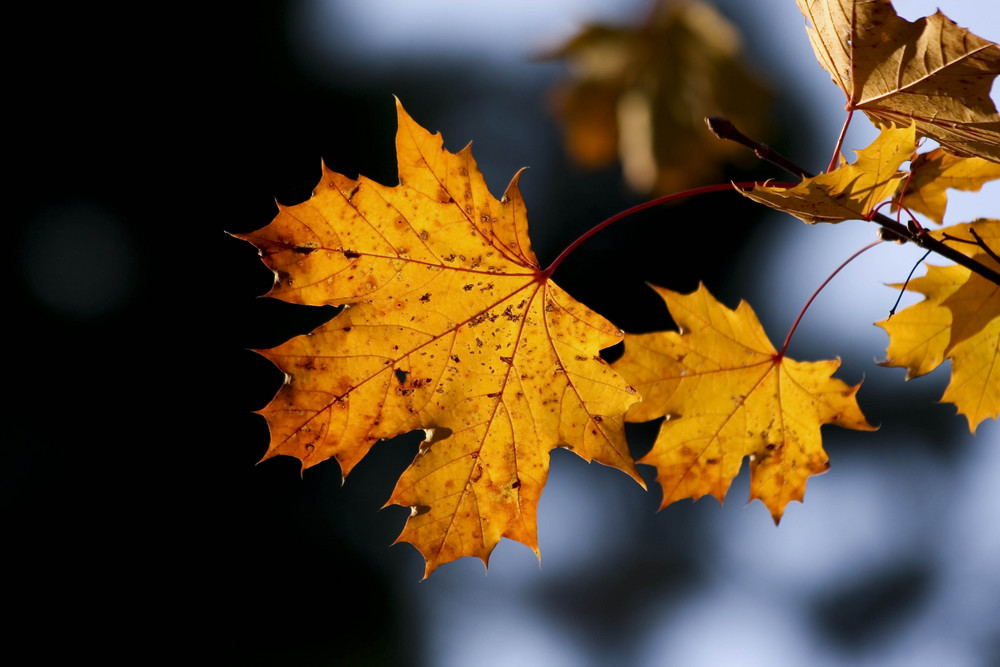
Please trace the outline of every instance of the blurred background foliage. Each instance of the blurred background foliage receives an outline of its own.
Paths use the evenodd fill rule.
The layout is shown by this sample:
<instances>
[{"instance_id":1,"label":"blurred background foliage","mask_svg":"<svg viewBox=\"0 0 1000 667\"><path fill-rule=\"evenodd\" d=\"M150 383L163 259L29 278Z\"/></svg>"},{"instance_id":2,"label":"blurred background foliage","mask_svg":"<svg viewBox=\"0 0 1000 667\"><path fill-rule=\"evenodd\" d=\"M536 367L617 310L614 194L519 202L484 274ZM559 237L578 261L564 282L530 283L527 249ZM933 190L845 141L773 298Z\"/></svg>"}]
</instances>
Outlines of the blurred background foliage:
<instances>
[{"instance_id":1,"label":"blurred background foliage","mask_svg":"<svg viewBox=\"0 0 1000 667\"><path fill-rule=\"evenodd\" d=\"M886 340L870 323L883 317L897 295L878 283L898 282L920 255L899 248L874 251L842 273L811 309L789 353L804 359L841 355L845 382L866 381L858 399L879 434L824 430L832 471L810 481L805 504L790 506L778 530L761 506L742 507L747 479L738 478L723 509L710 500L676 504L657 514L658 488L645 493L625 476L556 450L540 510L541 569L528 548L506 541L494 552L488 576L470 558L447 565L421 583L422 559L408 544L390 548L406 510L381 507L421 439L415 433L378 445L342 486L335 462L300 473L292 459L255 464L267 448L266 424L250 412L267 404L281 380L278 372L251 351L308 331L335 312L258 299L272 281L252 247L222 234L262 227L275 215L274 199L291 204L309 197L323 159L334 170L394 184L395 93L415 119L457 150L470 140L492 192L499 193L520 166L535 252L544 265L581 232L660 188L779 176L773 169L728 153L697 122L707 112L743 118L752 134L767 109L766 140L808 167L824 166L842 121L842 100L814 59L793 2L649 3L629 1L290 0L196 9L18 6L9 24L29 36L12 58L9 190L12 316L7 327L9 385L0 474L8 569L8 651L50 657L99 656L109 663L169 658L263 665L436 665L985 664L1000 661L1000 600L996 422L985 423L974 440L950 408L937 404L944 377L903 384L902 373L877 368ZM837 263L874 236L862 223L818 229L761 210L737 195L721 195L637 214L585 244L561 266L555 280L570 293L630 332L666 328L670 318L645 281L688 292L702 280L728 306L746 297L778 341L806 299ZM644 176L633 176L622 137L643 135ZM645 453L657 426L634 426L633 454ZM564 150L581 133L590 142L583 165ZM579 109L598 110L602 129L580 131ZM621 65L604 79L580 62ZM990 25L977 5L964 24ZM761 84L710 87L745 75ZM674 98L670 86L714 95ZM582 91L613 88L596 102ZM644 119L636 131L621 129L630 118ZM768 93L736 96L745 85ZM996 211L996 189L983 200Z\"/></svg>"}]
</instances>

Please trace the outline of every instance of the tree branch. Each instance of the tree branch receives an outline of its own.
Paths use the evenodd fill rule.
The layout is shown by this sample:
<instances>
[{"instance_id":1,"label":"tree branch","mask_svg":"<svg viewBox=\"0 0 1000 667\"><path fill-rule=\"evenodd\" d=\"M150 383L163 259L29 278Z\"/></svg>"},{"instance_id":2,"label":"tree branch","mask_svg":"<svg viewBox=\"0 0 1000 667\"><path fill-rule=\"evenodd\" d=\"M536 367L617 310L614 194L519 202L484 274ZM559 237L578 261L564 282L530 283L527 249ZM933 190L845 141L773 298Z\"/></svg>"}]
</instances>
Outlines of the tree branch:
<instances>
[{"instance_id":1,"label":"tree branch","mask_svg":"<svg viewBox=\"0 0 1000 667\"><path fill-rule=\"evenodd\" d=\"M948 259L1000 285L1000 273L976 261L933 237L924 230L914 231L883 214L877 213L870 220L883 228L882 239L903 242L908 241ZM709 128L718 138L733 141L750 149L760 158L802 179L814 177L814 175L768 146L755 141L745 136L728 120L718 117L710 117L705 120Z\"/></svg>"}]
</instances>

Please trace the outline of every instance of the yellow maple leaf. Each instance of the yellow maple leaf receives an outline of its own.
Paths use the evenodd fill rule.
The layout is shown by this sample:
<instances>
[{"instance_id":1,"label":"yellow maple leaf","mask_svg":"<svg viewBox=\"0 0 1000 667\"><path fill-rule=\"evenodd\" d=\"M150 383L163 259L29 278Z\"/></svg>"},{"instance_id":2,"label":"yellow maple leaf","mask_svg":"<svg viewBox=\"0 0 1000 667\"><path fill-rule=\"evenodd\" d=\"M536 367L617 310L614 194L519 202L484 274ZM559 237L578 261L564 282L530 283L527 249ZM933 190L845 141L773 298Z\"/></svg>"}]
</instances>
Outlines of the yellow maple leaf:
<instances>
[{"instance_id":1,"label":"yellow maple leaf","mask_svg":"<svg viewBox=\"0 0 1000 667\"><path fill-rule=\"evenodd\" d=\"M716 301L702 285L695 292L685 295L657 287L681 333L664 332L636 335L626 334L624 355L613 365L645 398L627 412L627 421L643 421L666 416L652 450L638 462L654 465L664 494L661 507L683 498L697 499L708 493L722 501L745 456L750 458L751 499L760 499L778 523L788 502L803 498L807 477L827 471L830 463L821 443L820 426L829 423L860 430L873 430L859 409L855 396L858 389L832 377L840 361L799 362L780 355L770 342L751 308L742 301L734 312Z\"/></svg>"},{"instance_id":2,"label":"yellow maple leaf","mask_svg":"<svg viewBox=\"0 0 1000 667\"><path fill-rule=\"evenodd\" d=\"M1000 164L976 157L968 158L956 157L939 148L919 155L911 162L909 179L900 184L900 189L897 195L903 195L902 204L910 210L921 213L939 224L943 222L947 201L946 189L955 189L974 192L979 191L984 183L1000 178Z\"/></svg>"},{"instance_id":3,"label":"yellow maple leaf","mask_svg":"<svg viewBox=\"0 0 1000 667\"><path fill-rule=\"evenodd\" d=\"M905 180L905 174L897 170L903 162L909 160L915 149L915 126L900 128L890 125L881 128L879 136L866 148L856 152L857 160L852 164L842 164L836 169L804 180L792 187L780 187L759 185L748 191L740 190L743 195L758 202L788 213L810 224L821 222L835 223L850 219L866 219L881 202L891 198Z\"/></svg>"},{"instance_id":4,"label":"yellow maple leaf","mask_svg":"<svg viewBox=\"0 0 1000 667\"><path fill-rule=\"evenodd\" d=\"M1000 315L1000 286L978 274L970 272L968 278L962 286L943 300L942 305L951 311L953 318L950 346L956 345L980 331L992 320ZM973 222L950 226L931 234L935 237L952 245L981 264L995 271L1000 271L1000 262L997 258L1000 253L1000 220L990 219L981 219ZM983 243L985 248L978 244Z\"/></svg>"},{"instance_id":5,"label":"yellow maple leaf","mask_svg":"<svg viewBox=\"0 0 1000 667\"><path fill-rule=\"evenodd\" d=\"M973 434L981 422L988 418L996 419L1000 413L1000 317L994 319L976 334L955 346L951 351L952 378L942 397L941 401L953 403L968 420L970 430Z\"/></svg>"},{"instance_id":6,"label":"yellow maple leaf","mask_svg":"<svg viewBox=\"0 0 1000 667\"><path fill-rule=\"evenodd\" d=\"M647 19L636 26L589 25L548 56L568 63L572 79L557 88L554 95L556 111L560 119L567 152L577 162L587 167L603 167L620 159L625 180L636 192L673 192L720 178L725 162L745 159L746 151L731 142L719 142L705 127L705 116L724 115L754 136L764 135L769 128L768 113L769 94L764 85L740 63L740 32L711 5L698 1L657 0Z\"/></svg>"},{"instance_id":7,"label":"yellow maple leaf","mask_svg":"<svg viewBox=\"0 0 1000 667\"><path fill-rule=\"evenodd\" d=\"M928 266L927 274L909 282L907 289L924 295L925 299L876 324L889 334L890 342L886 353L887 359L882 365L907 368L907 380L923 375L933 370L945 360L951 338L952 312L941 305L942 301L959 289L968 279L970 270L957 265L945 267ZM902 283L891 286L902 289Z\"/></svg>"},{"instance_id":8,"label":"yellow maple leaf","mask_svg":"<svg viewBox=\"0 0 1000 667\"><path fill-rule=\"evenodd\" d=\"M363 177L354 180L325 169L311 199L294 206L280 206L278 216L264 229L238 236L256 245L277 279L269 296L301 304L346 306L328 324L263 353L287 375L273 401L261 411L270 426L271 440L266 457L290 454L309 467L333 456L346 476L376 441L423 428L429 435L413 463L403 474L388 502L412 508L399 540L412 543L426 559L425 576L441 564L468 555L485 562L502 536L517 540L537 551L536 507L547 476L550 449L563 445L584 458L622 469L642 484L624 438L623 413L639 396L599 356L599 351L619 341L623 334L603 318L571 298L541 270L530 246L524 203L515 177L501 200L492 198L468 146L455 155L444 149L440 134L431 134L414 122L397 102L399 127L396 138L400 185L388 188Z\"/></svg>"},{"instance_id":9,"label":"yellow maple leaf","mask_svg":"<svg viewBox=\"0 0 1000 667\"><path fill-rule=\"evenodd\" d=\"M952 403L968 419L970 430L974 433L979 423L1000 414L1000 296L1000 286L961 266L929 267L926 275L910 282L907 289L923 294L926 299L877 324L886 331L890 340L884 366L906 367L908 379L930 372L946 359L951 360L951 380L941 400ZM951 226L931 232L937 239L946 241L983 264L996 269L1000 264L985 252L978 252L980 239L989 249L1000 248L1000 220L979 220L972 223ZM967 243L955 243L956 238Z\"/></svg>"},{"instance_id":10,"label":"yellow maple leaf","mask_svg":"<svg viewBox=\"0 0 1000 667\"><path fill-rule=\"evenodd\" d=\"M889 0L797 0L799 8L811 25L806 28L817 59L847 96L847 110L861 110L879 125L890 121L903 126L915 121L919 133L937 141L950 152L965 157L977 156L1000 162L1000 117L990 96L992 81L1000 71L1000 47L958 26L939 11L912 23L898 16Z\"/></svg>"}]
</instances>

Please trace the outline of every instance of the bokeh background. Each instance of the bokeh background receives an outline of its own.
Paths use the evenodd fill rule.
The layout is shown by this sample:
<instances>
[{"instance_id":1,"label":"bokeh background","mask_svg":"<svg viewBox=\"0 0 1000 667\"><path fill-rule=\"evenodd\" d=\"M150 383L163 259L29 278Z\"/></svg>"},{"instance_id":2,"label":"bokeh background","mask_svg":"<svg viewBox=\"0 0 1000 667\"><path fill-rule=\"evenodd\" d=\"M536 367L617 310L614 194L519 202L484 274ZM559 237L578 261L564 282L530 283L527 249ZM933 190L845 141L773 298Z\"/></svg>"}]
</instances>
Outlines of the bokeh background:
<instances>
[{"instance_id":1,"label":"bokeh background","mask_svg":"<svg viewBox=\"0 0 1000 667\"><path fill-rule=\"evenodd\" d=\"M569 75L563 63L538 59L590 21L634 22L650 11L646 1L291 0L198 11L20 8L9 24L27 37L10 60L7 270L12 315L7 319L0 488L7 556L5 644L13 656L29 648L37 658L96 656L111 662L171 658L260 665L1000 665L1000 429L990 420L972 438L963 418L936 402L948 381L946 370L904 384L904 370L877 367L888 341L877 327L897 296L885 283L902 281L922 253L884 243L848 266L813 304L789 351L798 359L840 357L845 382L865 381L858 400L878 433L823 430L832 471L810 480L805 504L791 504L777 529L759 502L746 507L747 478L739 476L722 508L710 498L661 510L652 468L640 468L651 487L647 494L622 474L556 450L538 515L542 565L524 545L502 541L486 575L480 562L462 558L421 581L423 559L407 544L390 547L408 512L382 506L421 438L415 433L378 445L343 485L335 462L301 473L293 459L257 463L267 447L267 427L256 414L280 385L280 374L250 349L273 346L330 318L332 308L298 308L260 298L272 281L253 248L224 234L263 227L281 203L305 200L318 178L321 157L333 170L395 184L393 93L454 152L473 139L476 157L494 194L520 169L535 250L543 264L597 221L644 199L624 184L620 167L585 170L566 158L552 107L552 90ZM811 293L840 262L875 236L864 223L810 227L725 194L638 214L586 243L558 269L559 285L629 332L662 329L670 320L645 281L687 291L702 281L728 305L750 300L773 340L780 340ZM843 119L843 96L815 60L792 0L717 0L716 7L743 31L746 63L771 86L778 129L769 141L812 170L824 168ZM944 13L986 38L1000 41L1000 9L977 0L941 0ZM949 222L1000 214L1000 190L994 183L975 195L950 195ZM867 120L856 118L845 147L862 148L875 136ZM932 1L896 0L897 11L911 20L935 11ZM656 424L630 431L636 456L650 447ZM771 167L727 170L727 178L785 177Z\"/></svg>"}]
</instances>

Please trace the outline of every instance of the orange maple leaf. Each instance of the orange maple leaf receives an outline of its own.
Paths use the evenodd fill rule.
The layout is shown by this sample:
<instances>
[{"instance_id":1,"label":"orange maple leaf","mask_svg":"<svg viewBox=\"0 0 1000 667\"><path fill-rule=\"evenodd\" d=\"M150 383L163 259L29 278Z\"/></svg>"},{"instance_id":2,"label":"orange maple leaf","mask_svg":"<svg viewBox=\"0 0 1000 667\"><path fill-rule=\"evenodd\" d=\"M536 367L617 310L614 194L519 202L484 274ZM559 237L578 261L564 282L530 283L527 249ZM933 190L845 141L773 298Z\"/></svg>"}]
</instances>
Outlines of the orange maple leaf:
<instances>
[{"instance_id":1,"label":"orange maple leaf","mask_svg":"<svg viewBox=\"0 0 1000 667\"><path fill-rule=\"evenodd\" d=\"M722 501L745 456L750 458L751 500L760 498L778 523L788 502L803 498L807 477L827 471L829 463L821 442L820 425L830 423L858 430L872 430L856 403L857 389L831 377L840 361L798 362L777 353L750 307L742 301L734 312L716 301L703 285L688 296L657 287L681 333L665 332L625 336L625 354L613 365L645 398L627 412L627 421L645 421L666 416L652 450L638 462L654 465L664 493L661 508L683 497L697 499L708 493Z\"/></svg>"},{"instance_id":2,"label":"orange maple leaf","mask_svg":"<svg viewBox=\"0 0 1000 667\"><path fill-rule=\"evenodd\" d=\"M623 334L603 318L571 298L541 270L530 246L524 203L515 177L500 202L490 195L468 147L454 155L443 148L442 138L417 125L397 103L399 127L396 139L400 185L388 188L363 177L354 180L326 169L310 200L294 206L280 206L278 215L266 228L239 236L255 245L277 278L269 296L300 304L346 306L335 318L308 334L261 353L286 373L286 380L271 403L260 411L268 421L272 438L265 459L280 454L298 457L306 468L333 456L346 475L377 441L420 428L429 435L411 466L403 474L387 503L411 507L411 515L398 541L411 542L426 559L425 576L441 564L467 555L487 559L502 536L517 540L537 551L536 507L547 476L550 449L563 445L584 458L622 469L642 485L624 439L623 413L639 396L599 357L599 351L619 341Z\"/></svg>"},{"instance_id":3,"label":"orange maple leaf","mask_svg":"<svg viewBox=\"0 0 1000 667\"><path fill-rule=\"evenodd\" d=\"M900 165L912 157L916 140L914 125L900 129L891 125L882 127L879 136L866 148L856 152L858 160L851 164L842 163L837 169L804 179L793 187L759 185L748 191L739 190L745 197L790 214L810 224L820 222L835 223L850 219L866 219L880 203L891 198L905 181L906 175L899 170Z\"/></svg>"},{"instance_id":4,"label":"orange maple leaf","mask_svg":"<svg viewBox=\"0 0 1000 667\"><path fill-rule=\"evenodd\" d=\"M889 0L797 0L799 8L811 24L807 29L816 57L846 95L847 110L862 110L876 123L916 124L918 132L937 141L951 153L962 156L975 156L1000 161L1000 115L990 97L992 81L1000 72L1000 47L958 26L939 11L912 23L898 16Z\"/></svg>"}]
</instances>

